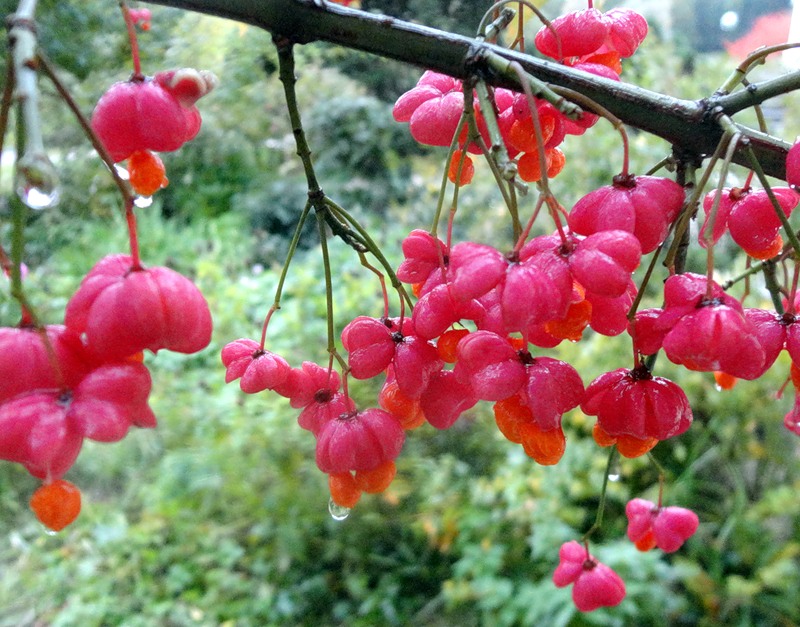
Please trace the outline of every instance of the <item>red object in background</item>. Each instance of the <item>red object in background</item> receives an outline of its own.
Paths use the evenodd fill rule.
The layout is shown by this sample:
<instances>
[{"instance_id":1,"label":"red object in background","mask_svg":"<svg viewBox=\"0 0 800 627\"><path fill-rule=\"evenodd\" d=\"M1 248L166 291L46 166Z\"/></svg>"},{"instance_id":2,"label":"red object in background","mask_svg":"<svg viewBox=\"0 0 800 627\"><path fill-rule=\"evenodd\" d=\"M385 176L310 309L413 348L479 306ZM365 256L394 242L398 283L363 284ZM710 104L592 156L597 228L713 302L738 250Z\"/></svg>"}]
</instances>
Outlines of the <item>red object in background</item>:
<instances>
[{"instance_id":1,"label":"red object in background","mask_svg":"<svg viewBox=\"0 0 800 627\"><path fill-rule=\"evenodd\" d=\"M730 42L724 42L725 49L731 56L741 59L746 58L751 52L760 47L782 44L788 42L791 17L791 10L785 10L763 15L755 19L752 26L748 32L738 39Z\"/></svg>"}]
</instances>

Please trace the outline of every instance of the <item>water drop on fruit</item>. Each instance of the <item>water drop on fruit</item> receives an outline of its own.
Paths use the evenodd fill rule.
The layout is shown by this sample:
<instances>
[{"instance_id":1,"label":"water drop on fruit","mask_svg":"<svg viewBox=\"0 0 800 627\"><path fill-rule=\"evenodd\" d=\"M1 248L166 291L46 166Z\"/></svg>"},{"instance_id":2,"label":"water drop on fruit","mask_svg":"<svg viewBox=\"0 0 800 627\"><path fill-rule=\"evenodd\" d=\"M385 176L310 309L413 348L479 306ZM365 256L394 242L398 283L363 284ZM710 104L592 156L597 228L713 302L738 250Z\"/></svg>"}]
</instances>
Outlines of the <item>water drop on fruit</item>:
<instances>
[{"instance_id":1,"label":"water drop on fruit","mask_svg":"<svg viewBox=\"0 0 800 627\"><path fill-rule=\"evenodd\" d=\"M30 208L36 210L45 209L56 205L59 199L60 191L58 183L58 177L54 167L48 157L43 154L22 157L17 164L16 192L22 202Z\"/></svg>"},{"instance_id":2,"label":"water drop on fruit","mask_svg":"<svg viewBox=\"0 0 800 627\"><path fill-rule=\"evenodd\" d=\"M331 498L328 504L328 509L331 516L334 520L339 521L345 520L349 516L351 509L337 505Z\"/></svg>"}]
</instances>

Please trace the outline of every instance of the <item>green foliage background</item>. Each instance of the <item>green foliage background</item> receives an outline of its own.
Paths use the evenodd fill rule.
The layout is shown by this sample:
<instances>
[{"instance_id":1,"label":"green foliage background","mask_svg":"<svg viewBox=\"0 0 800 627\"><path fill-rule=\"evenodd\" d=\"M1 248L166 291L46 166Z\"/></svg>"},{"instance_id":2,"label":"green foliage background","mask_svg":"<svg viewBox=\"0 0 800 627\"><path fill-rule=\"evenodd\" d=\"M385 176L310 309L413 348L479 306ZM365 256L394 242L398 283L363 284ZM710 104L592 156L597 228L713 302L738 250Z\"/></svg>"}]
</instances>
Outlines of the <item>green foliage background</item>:
<instances>
[{"instance_id":1,"label":"green foliage background","mask_svg":"<svg viewBox=\"0 0 800 627\"><path fill-rule=\"evenodd\" d=\"M609 489L605 523L592 550L624 577L629 597L617 608L579 615L565 590L554 589L550 579L561 543L581 536L594 519L607 454L590 440L592 422L576 410L563 419L570 444L558 467L539 467L496 432L489 407L475 408L444 433L425 426L409 434L395 482L385 496L365 497L347 520L336 522L327 514L328 485L313 463L314 438L296 425L296 412L281 398L264 394L249 397L225 382L218 351L234 337L255 337L272 299L286 244L306 195L275 73L276 61L267 34L226 22L154 7L154 30L141 37L146 70L189 64L218 72L221 88L201 103L205 126L197 140L164 158L171 182L150 208L139 211L143 258L150 264L167 264L193 278L207 296L216 322L210 348L191 357L163 353L146 358L154 377L152 405L161 422L157 430L133 432L118 445L88 444L68 477L85 492L85 509L76 523L55 537L44 533L26 506L37 482L13 464L0 464L0 625L593 625L790 625L800 623L800 521L798 441L780 424L793 399L775 397L789 369L784 359L758 382L741 382L732 392L718 393L710 376L681 371L660 359L659 373L681 382L692 402L696 421L689 433L657 446L654 456L669 472L666 501L695 509L702 522L699 532L677 554L639 553L625 538L624 504L634 496L657 499L657 473L646 460L623 460ZM411 228L428 226L435 202L444 153L417 147L391 118L391 102L419 73L319 45L298 50L300 103L325 191L365 221L396 264L401 240ZM28 294L44 319L55 324L83 275L104 254L125 250L126 237L116 192L64 107L43 83L47 141L64 179L60 208L30 216ZM127 49L118 14L105 3L41 1L42 41L87 113L109 83L127 78ZM293 363L325 360L326 328L318 240L310 230L291 270L281 309L270 323L269 346ZM694 75L681 74L682 61L668 45L651 40L624 71L627 81L690 99L712 93L732 64L723 58L698 58ZM621 154L618 137L604 123L565 144L569 168L553 185L565 206L617 173ZM332 242L337 329L357 314L381 315L380 286L341 242ZM503 245L501 204L480 164L477 180L461 194L457 234ZM630 350L624 339L591 337L552 352L571 362L587 383L599 373L628 364ZM429 22L464 30L464 3L406 3L400 8ZM643 172L667 153L668 146L641 134L632 134L633 170ZM375 383L353 383L353 394L364 403L374 402ZM15 308L4 291L0 301L2 324L16 323ZM794 137L791 117L773 133ZM703 256L692 256L689 269L702 270ZM1 182L7 194L11 173L4 168Z\"/></svg>"}]
</instances>

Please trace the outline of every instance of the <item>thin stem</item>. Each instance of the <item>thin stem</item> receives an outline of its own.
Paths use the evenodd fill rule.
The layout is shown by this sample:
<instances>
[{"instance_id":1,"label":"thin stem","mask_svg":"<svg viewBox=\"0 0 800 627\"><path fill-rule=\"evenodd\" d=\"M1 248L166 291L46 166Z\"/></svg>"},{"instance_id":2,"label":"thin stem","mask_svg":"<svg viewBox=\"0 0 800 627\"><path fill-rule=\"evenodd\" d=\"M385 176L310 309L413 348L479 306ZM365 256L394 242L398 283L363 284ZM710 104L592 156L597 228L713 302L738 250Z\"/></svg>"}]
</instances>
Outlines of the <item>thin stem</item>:
<instances>
[{"instance_id":1,"label":"thin stem","mask_svg":"<svg viewBox=\"0 0 800 627\"><path fill-rule=\"evenodd\" d=\"M582 537L581 542L586 543L597 530L601 528L602 524L606 500L607 488L612 467L617 458L618 451L616 446L612 446L609 452L601 492L597 511L595 521L586 533Z\"/></svg>"},{"instance_id":2,"label":"thin stem","mask_svg":"<svg viewBox=\"0 0 800 627\"><path fill-rule=\"evenodd\" d=\"M748 267L740 274L721 285L722 289L726 291L732 287L737 283L748 278L753 275L763 271L766 266L775 264L780 261L782 261L791 256L791 250L785 250L775 258L761 261ZM748 261L752 260L748 257Z\"/></svg>"},{"instance_id":3,"label":"thin stem","mask_svg":"<svg viewBox=\"0 0 800 627\"><path fill-rule=\"evenodd\" d=\"M494 7L485 14L480 26L478 36L490 41L495 42L497 37L512 21L516 14L514 10L509 8L504 8L492 22L485 24L485 19L497 13Z\"/></svg>"},{"instance_id":4,"label":"thin stem","mask_svg":"<svg viewBox=\"0 0 800 627\"><path fill-rule=\"evenodd\" d=\"M540 194L539 198L538 198L533 212L525 227L517 239L517 241L512 251L512 256L516 257L524 245L529 235L533 225L544 203L544 196Z\"/></svg>"},{"instance_id":5,"label":"thin stem","mask_svg":"<svg viewBox=\"0 0 800 627\"><path fill-rule=\"evenodd\" d=\"M721 168L717 188L711 210L706 223L706 231L704 237L706 243L707 255L707 266L706 270L707 278L707 289L706 298L710 299L712 295L714 261L713 256L714 249L713 232L714 223L716 219L723 192L732 158L738 147L741 136L738 132L734 132L728 144Z\"/></svg>"},{"instance_id":6,"label":"thin stem","mask_svg":"<svg viewBox=\"0 0 800 627\"><path fill-rule=\"evenodd\" d=\"M528 81L524 80L525 74L521 66L516 63L511 63L509 67L517 73L523 88L530 111L536 140L537 154L539 165L540 177L538 181L538 186L554 222L563 244L567 244L567 240L559 216L559 205L549 186L549 179L547 173L547 158L544 137L538 112L531 87ZM519 246L519 237L516 242Z\"/></svg>"},{"instance_id":7,"label":"thin stem","mask_svg":"<svg viewBox=\"0 0 800 627\"><path fill-rule=\"evenodd\" d=\"M133 64L133 79L139 79L144 78L141 70L140 57L136 32L135 25L126 2L120 0L120 5L126 25L131 48L131 52Z\"/></svg>"},{"instance_id":8,"label":"thin stem","mask_svg":"<svg viewBox=\"0 0 800 627\"><path fill-rule=\"evenodd\" d=\"M508 182L507 179L508 170L501 172L495 160L491 157L490 152L485 143L478 129L474 112L474 108L471 85L465 84L464 110L469 131L465 144L468 147L472 142L478 146L484 156L495 179L498 188L511 215L513 221L516 210L516 204L509 194L507 187Z\"/></svg>"},{"instance_id":9,"label":"thin stem","mask_svg":"<svg viewBox=\"0 0 800 627\"><path fill-rule=\"evenodd\" d=\"M794 314L796 309L795 304L795 300L797 292L798 282L800 279L800 264L795 263L791 286L788 298L788 309L789 313Z\"/></svg>"},{"instance_id":10,"label":"thin stem","mask_svg":"<svg viewBox=\"0 0 800 627\"><path fill-rule=\"evenodd\" d=\"M126 219L129 235L129 243L131 258L132 270L141 270L142 268L140 260L140 256L136 218L135 214L133 201L126 201L125 210Z\"/></svg>"},{"instance_id":11,"label":"thin stem","mask_svg":"<svg viewBox=\"0 0 800 627\"><path fill-rule=\"evenodd\" d=\"M316 214L319 232L324 274L326 297L327 329L327 350L331 356L337 354L335 341L334 312L332 282L332 274L329 253L327 243L327 235L323 213L317 210Z\"/></svg>"},{"instance_id":12,"label":"thin stem","mask_svg":"<svg viewBox=\"0 0 800 627\"><path fill-rule=\"evenodd\" d=\"M509 186L508 182L513 180L517 172L516 164L509 159L508 153L498 125L493 101L490 97L486 83L479 79L475 87L482 113L491 142L491 146L487 158L491 169L497 178L499 174L498 186L503 196L512 219L513 232L515 240L521 231L521 227L516 199L516 195L513 190L513 184ZM479 132L476 139L482 141ZM477 133L477 128L473 131L471 125L471 132Z\"/></svg>"},{"instance_id":13,"label":"thin stem","mask_svg":"<svg viewBox=\"0 0 800 627\"><path fill-rule=\"evenodd\" d=\"M502 7L509 4L516 4L519 8L520 31L522 28L522 23L523 7L527 7L535 14L545 27L553 33L556 38L558 47L558 53L561 57L561 46L560 37L544 14L532 3L526 0L499 0L486 12L482 18L477 31L479 37L491 38L487 24L488 20L497 14L497 10ZM502 19L502 15L494 20L496 21ZM516 40L512 43L512 47L518 41ZM518 35L517 39L520 39Z\"/></svg>"},{"instance_id":14,"label":"thin stem","mask_svg":"<svg viewBox=\"0 0 800 627\"><path fill-rule=\"evenodd\" d=\"M11 295L19 303L21 311L21 319L20 326L28 326L41 327L38 317L32 308L24 291L21 271L24 257L25 239L25 228L27 216L27 208L16 194L10 194L12 227L11 238ZM21 116L16 117L17 128L16 140L17 144L17 155L22 152L25 139L22 127L23 123Z\"/></svg>"},{"instance_id":15,"label":"thin stem","mask_svg":"<svg viewBox=\"0 0 800 627\"><path fill-rule=\"evenodd\" d=\"M383 318L388 319L390 310L389 303L388 293L384 274L376 267L369 263L364 253L360 253L359 257L361 265L377 276L381 287L383 302ZM402 298L400 303L401 309L400 322L401 320L401 333L403 317L402 311L404 302L403 304Z\"/></svg>"},{"instance_id":16,"label":"thin stem","mask_svg":"<svg viewBox=\"0 0 800 627\"><path fill-rule=\"evenodd\" d=\"M412 302L402 283L397 277L391 264L367 231L352 215L339 205L329 198L325 197L325 205L328 210L332 211L354 228L357 234L364 243L366 248L380 263L389 279L391 284L410 307Z\"/></svg>"},{"instance_id":17,"label":"thin stem","mask_svg":"<svg viewBox=\"0 0 800 627\"><path fill-rule=\"evenodd\" d=\"M776 312L782 315L784 311L782 300L781 286L779 285L776 274L777 268L775 264L765 264L763 267L765 282L765 286L770 294ZM793 300L789 299L790 312L793 313ZM794 283L792 288L796 287L796 283ZM797 270L797 264L794 269Z\"/></svg>"},{"instance_id":18,"label":"thin stem","mask_svg":"<svg viewBox=\"0 0 800 627\"><path fill-rule=\"evenodd\" d=\"M284 94L291 125L297 148L297 154L301 159L307 181L309 196L312 200L312 204L318 209L322 206L324 196L318 182L313 166L312 157L303 128L298 105L295 88L296 83L295 66L293 51L293 43L286 39L275 37L273 40L277 48L279 61L279 78L284 88Z\"/></svg>"},{"instance_id":19,"label":"thin stem","mask_svg":"<svg viewBox=\"0 0 800 627\"><path fill-rule=\"evenodd\" d=\"M23 120L24 144L24 151L22 158L36 158L45 153L38 108L38 99L36 51L37 42L34 19L37 0L22 0L19 5L17 11L12 17L8 36L15 83L15 95L20 105Z\"/></svg>"},{"instance_id":20,"label":"thin stem","mask_svg":"<svg viewBox=\"0 0 800 627\"><path fill-rule=\"evenodd\" d=\"M663 248L663 242L656 250L653 255L640 285L637 290L637 293L628 311L627 316L628 320L632 322L634 321L636 312L637 312L645 293L645 289L651 278Z\"/></svg>"},{"instance_id":21,"label":"thin stem","mask_svg":"<svg viewBox=\"0 0 800 627\"><path fill-rule=\"evenodd\" d=\"M268 324L272 314L280 308L280 303L283 289L288 272L289 267L296 251L306 220L310 212L311 204L310 200L305 204L292 237L277 285L273 303L266 316L262 328L260 346L260 350L264 349L266 341L266 336Z\"/></svg>"},{"instance_id":22,"label":"thin stem","mask_svg":"<svg viewBox=\"0 0 800 627\"><path fill-rule=\"evenodd\" d=\"M708 182L717 162L727 147L731 137L728 133L724 133L706 167L698 183L694 185L693 190L686 203L684 212L679 217L675 224L673 241L665 257L664 264L670 271L674 270L680 246L684 240L684 236L689 227L689 223L694 213L694 209L698 204L699 198Z\"/></svg>"},{"instance_id":23,"label":"thin stem","mask_svg":"<svg viewBox=\"0 0 800 627\"><path fill-rule=\"evenodd\" d=\"M546 101L553 105L557 110L573 120L579 119L582 114L581 108L560 95L548 84L536 78L526 71L522 63L514 60L509 60L491 52L485 52L485 62L490 68L500 75L515 83L515 88L520 89L527 84L533 95ZM514 68L515 64L523 69L522 75Z\"/></svg>"},{"instance_id":24,"label":"thin stem","mask_svg":"<svg viewBox=\"0 0 800 627\"><path fill-rule=\"evenodd\" d=\"M0 155L3 154L4 145L4 141L7 129L10 110L13 99L14 79L14 70L13 63L7 63L7 68L2 96L2 100L0 100Z\"/></svg>"},{"instance_id":25,"label":"thin stem","mask_svg":"<svg viewBox=\"0 0 800 627\"><path fill-rule=\"evenodd\" d=\"M612 125L620 134L623 146L623 165L621 173L622 176L628 176L629 166L629 140L623 124L621 120L607 109L584 95L571 89L557 87L552 90L571 101L576 102L584 109L590 110L609 121Z\"/></svg>"},{"instance_id":26,"label":"thin stem","mask_svg":"<svg viewBox=\"0 0 800 627\"><path fill-rule=\"evenodd\" d=\"M752 166L752 168L766 192L775 211L781 223L796 257L800 254L800 241L791 226L786 215L776 197L758 159L753 151L752 147L748 144L745 148L746 154Z\"/></svg>"},{"instance_id":27,"label":"thin stem","mask_svg":"<svg viewBox=\"0 0 800 627\"><path fill-rule=\"evenodd\" d=\"M448 181L448 174L449 166L444 168L442 179L437 199L437 204L430 230L431 235L436 237L438 232L438 225L441 218ZM459 144L459 138L467 122L467 114L465 110L462 113L455 131L449 150L446 163L449 164L456 149Z\"/></svg>"},{"instance_id":28,"label":"thin stem","mask_svg":"<svg viewBox=\"0 0 800 627\"><path fill-rule=\"evenodd\" d=\"M493 101L490 97L487 85L484 81L478 80L475 87L479 102L482 116L485 122L488 134L491 141L490 152L491 156L496 160L498 167L502 173L503 177L510 180L517 171L514 167L510 167L510 162L504 141L499 128Z\"/></svg>"},{"instance_id":29,"label":"thin stem","mask_svg":"<svg viewBox=\"0 0 800 627\"><path fill-rule=\"evenodd\" d=\"M800 43L785 43L759 49L749 54L747 58L741 63L719 88L716 93L721 95L725 95L729 93L739 84L744 84L748 73L757 65L762 64L769 55L798 47Z\"/></svg>"},{"instance_id":30,"label":"thin stem","mask_svg":"<svg viewBox=\"0 0 800 627\"><path fill-rule=\"evenodd\" d=\"M23 286L21 272L25 241L24 228L26 217L26 206L14 195L10 195L10 202L12 209L11 274L11 295L20 304L21 318L20 326L29 326L40 327L39 317L33 309L25 293Z\"/></svg>"},{"instance_id":31,"label":"thin stem","mask_svg":"<svg viewBox=\"0 0 800 627\"><path fill-rule=\"evenodd\" d=\"M550 194L547 172L547 164L545 148L545 142L541 122L533 93L529 84L524 79L525 75L524 71L520 65L512 62L511 67L517 74L523 87L532 121L536 143L537 153L540 171L540 184L545 195Z\"/></svg>"},{"instance_id":32,"label":"thin stem","mask_svg":"<svg viewBox=\"0 0 800 627\"><path fill-rule=\"evenodd\" d=\"M62 99L76 118L87 137L108 169L122 196L124 205L133 204L135 198L129 183L121 177L113 159L95 133L88 118L83 114L74 98L59 77L49 59L40 50L38 57L39 67L51 81Z\"/></svg>"}]
</instances>

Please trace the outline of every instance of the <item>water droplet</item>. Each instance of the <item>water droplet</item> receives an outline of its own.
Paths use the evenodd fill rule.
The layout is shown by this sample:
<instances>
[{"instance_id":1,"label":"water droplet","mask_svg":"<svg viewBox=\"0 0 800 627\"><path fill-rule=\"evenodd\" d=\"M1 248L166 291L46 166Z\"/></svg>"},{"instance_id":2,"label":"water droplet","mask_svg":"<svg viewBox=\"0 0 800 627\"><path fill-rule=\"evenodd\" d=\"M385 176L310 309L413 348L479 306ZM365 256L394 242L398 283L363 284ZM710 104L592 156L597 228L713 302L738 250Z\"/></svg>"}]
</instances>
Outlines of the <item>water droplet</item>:
<instances>
[{"instance_id":1,"label":"water droplet","mask_svg":"<svg viewBox=\"0 0 800 627\"><path fill-rule=\"evenodd\" d=\"M115 164L115 168L118 175L124 180L129 180L129 173L127 169L117 164Z\"/></svg>"},{"instance_id":2,"label":"water droplet","mask_svg":"<svg viewBox=\"0 0 800 627\"><path fill-rule=\"evenodd\" d=\"M49 536L54 536L58 535L59 532L55 530L45 527L44 529L44 533Z\"/></svg>"},{"instance_id":3,"label":"water droplet","mask_svg":"<svg viewBox=\"0 0 800 627\"><path fill-rule=\"evenodd\" d=\"M719 384L715 384L715 390L718 392L722 392L723 390L723 389Z\"/></svg>"},{"instance_id":4,"label":"water droplet","mask_svg":"<svg viewBox=\"0 0 800 627\"><path fill-rule=\"evenodd\" d=\"M60 193L58 182L58 176L53 165L45 154L24 155L17 163L16 192L22 202L32 209L37 210L45 209L56 205L59 199Z\"/></svg>"},{"instance_id":5,"label":"water droplet","mask_svg":"<svg viewBox=\"0 0 800 627\"><path fill-rule=\"evenodd\" d=\"M614 473L609 474L608 479L613 482L619 481L620 477L620 473L616 472Z\"/></svg>"},{"instance_id":6,"label":"water droplet","mask_svg":"<svg viewBox=\"0 0 800 627\"><path fill-rule=\"evenodd\" d=\"M137 196L134 201L134 206L141 208L145 208L151 206L153 202L152 196Z\"/></svg>"},{"instance_id":7,"label":"water droplet","mask_svg":"<svg viewBox=\"0 0 800 627\"><path fill-rule=\"evenodd\" d=\"M352 509L344 507L337 504L330 498L328 505L328 509L331 516L335 520L340 521L345 520L349 515Z\"/></svg>"}]
</instances>

